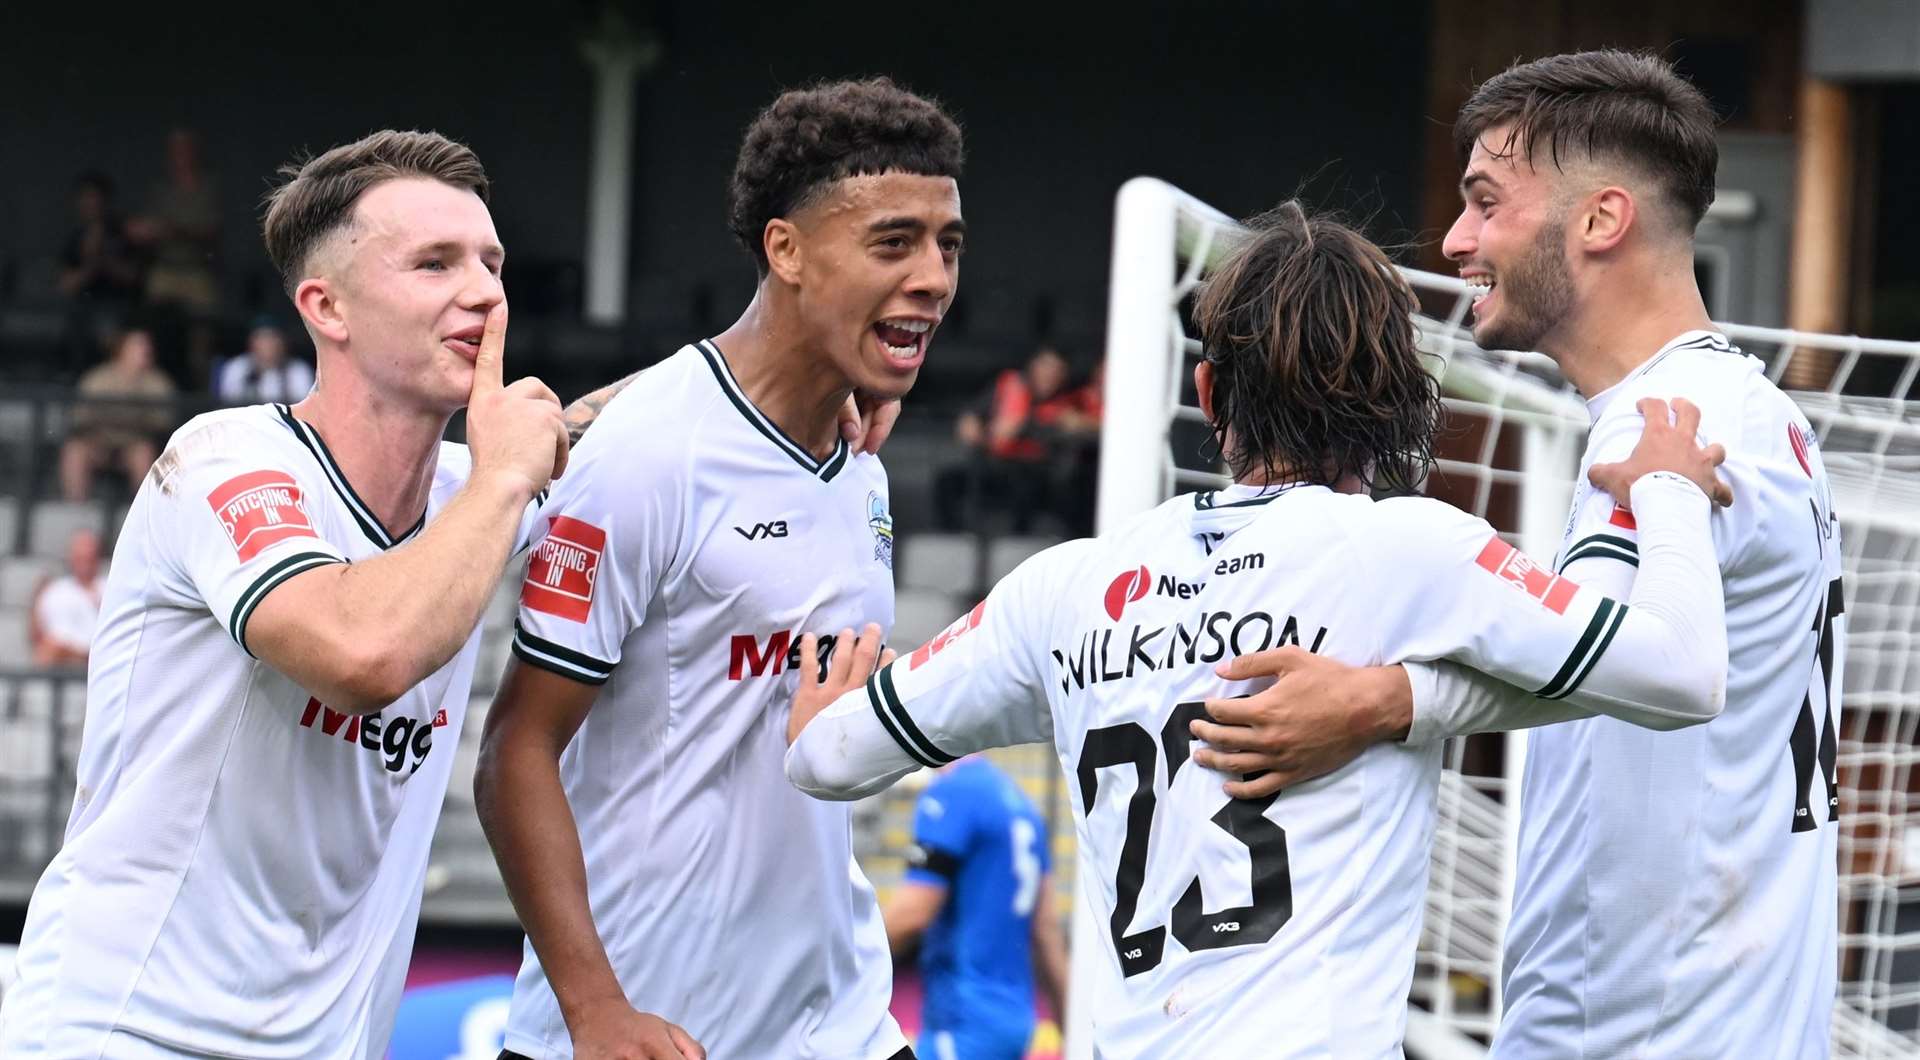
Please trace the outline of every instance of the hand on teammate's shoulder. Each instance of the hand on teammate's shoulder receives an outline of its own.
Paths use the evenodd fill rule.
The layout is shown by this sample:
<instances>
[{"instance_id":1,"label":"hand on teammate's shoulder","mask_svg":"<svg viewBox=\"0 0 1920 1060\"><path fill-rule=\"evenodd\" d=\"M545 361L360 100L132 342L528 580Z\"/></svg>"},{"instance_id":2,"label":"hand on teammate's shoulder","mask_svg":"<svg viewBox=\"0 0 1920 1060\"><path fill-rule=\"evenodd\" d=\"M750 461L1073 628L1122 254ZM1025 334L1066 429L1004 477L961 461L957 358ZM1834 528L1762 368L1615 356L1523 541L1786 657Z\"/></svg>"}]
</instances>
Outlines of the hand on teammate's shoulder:
<instances>
[{"instance_id":1,"label":"hand on teammate's shoulder","mask_svg":"<svg viewBox=\"0 0 1920 1060\"><path fill-rule=\"evenodd\" d=\"M1731 486L1716 474L1727 453L1718 443L1702 446L1699 440L1700 408L1684 398L1675 398L1670 406L1660 398L1646 397L1636 404L1645 421L1642 436L1626 460L1612 463L1596 463L1589 469L1588 478L1593 484L1609 493L1620 506L1631 508L1631 486L1645 475L1663 471L1679 474L1697 485L1718 507L1730 506L1734 500Z\"/></svg>"},{"instance_id":2,"label":"hand on teammate's shoulder","mask_svg":"<svg viewBox=\"0 0 1920 1060\"><path fill-rule=\"evenodd\" d=\"M503 380L504 342L507 318L506 304L501 302L489 314L476 359L467 415L468 445L472 455L474 477L502 476L529 499L563 473L570 452L561 403L553 392L537 378L527 377L506 385Z\"/></svg>"}]
</instances>

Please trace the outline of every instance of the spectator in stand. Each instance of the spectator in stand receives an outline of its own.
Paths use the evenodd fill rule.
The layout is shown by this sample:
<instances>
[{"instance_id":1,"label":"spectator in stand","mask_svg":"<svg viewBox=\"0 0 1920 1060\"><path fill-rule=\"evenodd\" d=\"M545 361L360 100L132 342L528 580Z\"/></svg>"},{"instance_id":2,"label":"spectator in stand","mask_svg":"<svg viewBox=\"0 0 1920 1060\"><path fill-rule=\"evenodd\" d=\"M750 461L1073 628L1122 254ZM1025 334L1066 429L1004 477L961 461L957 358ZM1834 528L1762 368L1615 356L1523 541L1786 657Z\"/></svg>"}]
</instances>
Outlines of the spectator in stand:
<instances>
[{"instance_id":1,"label":"spectator in stand","mask_svg":"<svg viewBox=\"0 0 1920 1060\"><path fill-rule=\"evenodd\" d=\"M1007 369L999 375L987 397L962 412L956 423L956 439L970 451L965 463L941 471L936 491L937 517L943 526L954 529L971 521L962 506L1006 508L1013 533L1029 533L1037 514L1050 513L1060 518L1067 533L1081 532L1076 505L1057 490L1070 477L1076 451L1098 432L1098 409L1089 415L1080 392L1068 392L1069 364L1055 348L1044 346L1034 352L1022 369Z\"/></svg>"},{"instance_id":2,"label":"spectator in stand","mask_svg":"<svg viewBox=\"0 0 1920 1060\"><path fill-rule=\"evenodd\" d=\"M113 206L111 181L103 174L87 171L75 180L70 201L73 223L60 254L56 289L69 300L59 363L71 363L100 348L105 337L119 328L140 294L141 260L129 237L125 220Z\"/></svg>"},{"instance_id":3,"label":"spectator in stand","mask_svg":"<svg viewBox=\"0 0 1920 1060\"><path fill-rule=\"evenodd\" d=\"M28 615L33 664L42 668L86 666L104 587L101 575L101 540L93 530L78 530L68 539L66 572L43 583L34 596Z\"/></svg>"},{"instance_id":4,"label":"spectator in stand","mask_svg":"<svg viewBox=\"0 0 1920 1060\"><path fill-rule=\"evenodd\" d=\"M289 355L284 332L273 322L263 319L255 322L250 332L246 351L222 364L217 373L214 389L216 397L229 404L239 405L272 402L294 403L304 399L314 384L314 370L305 361Z\"/></svg>"},{"instance_id":5,"label":"spectator in stand","mask_svg":"<svg viewBox=\"0 0 1920 1060\"><path fill-rule=\"evenodd\" d=\"M1100 433L1104 406L1104 362L1096 364L1087 382L1063 395L1066 408L1057 421L1061 449L1058 465L1060 473L1054 496L1057 510L1066 524L1068 536L1089 536L1095 532L1094 519L1097 496Z\"/></svg>"},{"instance_id":6,"label":"spectator in stand","mask_svg":"<svg viewBox=\"0 0 1920 1060\"><path fill-rule=\"evenodd\" d=\"M86 373L77 385L80 398L74 407L70 435L63 444L60 457L60 474L63 497L71 502L88 499L93 474L109 460L125 470L130 494L136 491L157 455L156 439L168 432L176 420L168 399L176 392L172 380L156 367L153 335L142 328L124 332L115 344L110 359Z\"/></svg>"},{"instance_id":7,"label":"spectator in stand","mask_svg":"<svg viewBox=\"0 0 1920 1060\"><path fill-rule=\"evenodd\" d=\"M211 320L218 310L219 295L214 263L220 235L218 191L203 170L199 137L188 129L174 129L167 138L167 177L153 188L145 213L129 222L128 233L151 256L144 286L147 305L181 313L187 326L179 330L185 344L187 377L195 387L206 381L206 367L212 353ZM175 327L162 328L172 345Z\"/></svg>"},{"instance_id":8,"label":"spectator in stand","mask_svg":"<svg viewBox=\"0 0 1920 1060\"><path fill-rule=\"evenodd\" d=\"M125 221L112 206L112 183L104 174L88 171L76 178L71 205L75 221L63 251L57 285L62 294L75 298L115 303L122 307L132 301L140 289L140 262L128 235Z\"/></svg>"}]
</instances>

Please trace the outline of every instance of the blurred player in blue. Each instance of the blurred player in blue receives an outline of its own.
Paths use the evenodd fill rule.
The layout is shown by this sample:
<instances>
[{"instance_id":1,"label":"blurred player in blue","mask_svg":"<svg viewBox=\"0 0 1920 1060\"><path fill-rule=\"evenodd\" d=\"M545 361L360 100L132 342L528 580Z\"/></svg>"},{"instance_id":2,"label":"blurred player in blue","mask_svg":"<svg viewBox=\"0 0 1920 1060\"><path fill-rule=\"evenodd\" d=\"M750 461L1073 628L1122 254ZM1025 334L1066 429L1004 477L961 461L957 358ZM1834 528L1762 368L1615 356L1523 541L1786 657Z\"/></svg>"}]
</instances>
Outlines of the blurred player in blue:
<instances>
[{"instance_id":1,"label":"blurred player in blue","mask_svg":"<svg viewBox=\"0 0 1920 1060\"><path fill-rule=\"evenodd\" d=\"M1018 1060L1025 1055L1034 1026L1035 972L1058 1021L1063 1018L1068 966L1063 935L1048 900L1048 829L1034 805L1007 775L982 757L972 755L943 769L918 799L908 870L883 912L890 947L898 958L921 939L919 964L925 987L919 1054L927 1060Z\"/></svg>"}]
</instances>

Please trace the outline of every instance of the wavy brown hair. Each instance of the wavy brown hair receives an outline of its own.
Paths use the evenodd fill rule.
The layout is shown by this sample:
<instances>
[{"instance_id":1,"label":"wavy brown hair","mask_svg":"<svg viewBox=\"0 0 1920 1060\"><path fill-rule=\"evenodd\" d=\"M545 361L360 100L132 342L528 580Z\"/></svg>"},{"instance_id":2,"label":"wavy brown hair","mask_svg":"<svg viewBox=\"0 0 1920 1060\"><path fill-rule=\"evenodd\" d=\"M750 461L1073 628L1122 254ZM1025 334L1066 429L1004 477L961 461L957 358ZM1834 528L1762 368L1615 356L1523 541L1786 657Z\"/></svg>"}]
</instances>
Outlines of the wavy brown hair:
<instances>
[{"instance_id":1,"label":"wavy brown hair","mask_svg":"<svg viewBox=\"0 0 1920 1060\"><path fill-rule=\"evenodd\" d=\"M1372 489L1396 492L1415 490L1433 464L1432 439L1443 415L1436 382L1423 366L1414 342L1415 295L1384 252L1353 228L1291 202L1247 222L1250 233L1202 287L1193 312L1206 359L1214 366L1212 429L1223 456L1237 479L1259 467L1269 481L1280 475L1326 485L1352 474Z\"/></svg>"}]
</instances>

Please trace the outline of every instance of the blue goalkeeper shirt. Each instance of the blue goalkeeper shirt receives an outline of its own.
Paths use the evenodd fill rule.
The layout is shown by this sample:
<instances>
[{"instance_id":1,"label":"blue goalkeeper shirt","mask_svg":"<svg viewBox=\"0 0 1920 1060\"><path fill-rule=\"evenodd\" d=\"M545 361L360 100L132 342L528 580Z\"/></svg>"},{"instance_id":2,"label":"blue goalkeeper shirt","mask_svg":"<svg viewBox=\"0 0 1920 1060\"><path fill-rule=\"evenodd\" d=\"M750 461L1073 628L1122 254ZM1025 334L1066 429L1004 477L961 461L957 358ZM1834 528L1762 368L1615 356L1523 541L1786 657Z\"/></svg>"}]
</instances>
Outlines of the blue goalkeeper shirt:
<instances>
[{"instance_id":1,"label":"blue goalkeeper shirt","mask_svg":"<svg viewBox=\"0 0 1920 1060\"><path fill-rule=\"evenodd\" d=\"M1031 928L1043 876L1049 867L1047 830L1035 806L1010 778L984 758L963 759L937 777L918 800L907 880L945 888L948 897L923 941L920 957L925 993L923 1022L927 1031L957 1029L994 1031L996 1037L1025 1039L1032 1032L1035 1010L1031 953Z\"/></svg>"}]
</instances>

